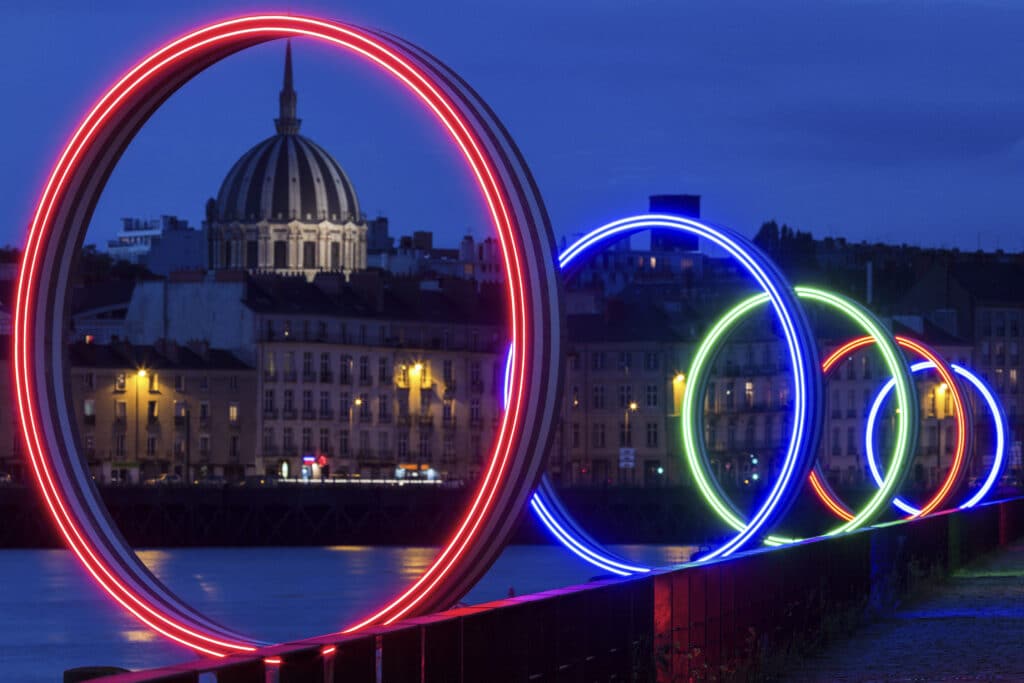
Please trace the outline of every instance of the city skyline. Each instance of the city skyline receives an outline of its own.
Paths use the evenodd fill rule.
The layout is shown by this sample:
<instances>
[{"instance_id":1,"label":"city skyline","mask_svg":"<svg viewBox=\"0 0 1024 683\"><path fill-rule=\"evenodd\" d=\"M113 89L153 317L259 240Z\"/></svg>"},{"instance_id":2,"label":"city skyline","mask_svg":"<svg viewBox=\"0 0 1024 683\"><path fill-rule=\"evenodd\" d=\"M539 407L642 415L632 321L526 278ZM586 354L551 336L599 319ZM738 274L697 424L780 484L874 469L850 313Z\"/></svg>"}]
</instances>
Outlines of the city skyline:
<instances>
[{"instance_id":1,"label":"city skyline","mask_svg":"<svg viewBox=\"0 0 1024 683\"><path fill-rule=\"evenodd\" d=\"M748 21L736 22L723 10L704 5L676 8L656 2L630 7L588 3L585 9L534 7L530 21L507 6L466 14L455 24L424 10L385 4L335 8L314 2L288 8L385 28L407 35L464 73L509 125L540 183L558 236L578 233L614 215L643 210L648 193L689 192L704 195L704 217L751 234L772 217L820 237L1020 251L1013 189L1021 167L1022 73L1016 55L1002 54L1024 11L1008 3L947 2L927 12L922 3L833 5L800 13L792 3L775 3L770 11L746 5ZM455 243L462 234L487 235L478 198L438 127L423 112L399 113L409 98L365 68L306 41L296 41L296 86L304 130L332 153L351 176L367 215L388 215L396 234L433 229L442 243ZM84 109L131 60L201 21L242 11L236 3L133 9L118 2L85 15L72 4L44 11L24 5L12 7L4 38L4 88L20 95L7 120L19 134L12 144L26 163L0 171L15 198L15 219L0 241L18 245L35 195L57 150ZM284 45L277 41L232 57L198 78L169 100L129 148L98 207L88 241L102 243L117 230L122 216L181 215L195 224L236 157L272 132ZM102 40L95 50L73 52L38 36L81 30ZM984 33L987 38L966 49L953 40ZM531 51L516 50L530 36ZM843 34L822 40L841 25Z\"/></svg>"}]
</instances>

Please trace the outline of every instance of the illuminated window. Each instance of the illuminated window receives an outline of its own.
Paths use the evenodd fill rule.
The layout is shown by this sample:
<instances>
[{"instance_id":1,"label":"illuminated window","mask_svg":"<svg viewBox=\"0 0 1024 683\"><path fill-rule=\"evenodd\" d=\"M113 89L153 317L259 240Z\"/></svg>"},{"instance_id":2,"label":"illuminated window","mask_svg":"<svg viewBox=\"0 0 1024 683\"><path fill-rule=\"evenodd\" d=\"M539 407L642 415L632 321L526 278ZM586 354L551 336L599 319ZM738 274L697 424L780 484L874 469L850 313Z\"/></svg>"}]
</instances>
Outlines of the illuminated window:
<instances>
[{"instance_id":1,"label":"illuminated window","mask_svg":"<svg viewBox=\"0 0 1024 683\"><path fill-rule=\"evenodd\" d=\"M239 405L235 402L231 402L228 407L228 418L230 423L234 425L238 423L239 417Z\"/></svg>"},{"instance_id":2,"label":"illuminated window","mask_svg":"<svg viewBox=\"0 0 1024 683\"><path fill-rule=\"evenodd\" d=\"M147 376L149 384L149 391L154 393L159 391L159 375L155 372L148 372Z\"/></svg>"},{"instance_id":3,"label":"illuminated window","mask_svg":"<svg viewBox=\"0 0 1024 683\"><path fill-rule=\"evenodd\" d=\"M117 373L115 380L115 391L126 391L126 373Z\"/></svg>"}]
</instances>

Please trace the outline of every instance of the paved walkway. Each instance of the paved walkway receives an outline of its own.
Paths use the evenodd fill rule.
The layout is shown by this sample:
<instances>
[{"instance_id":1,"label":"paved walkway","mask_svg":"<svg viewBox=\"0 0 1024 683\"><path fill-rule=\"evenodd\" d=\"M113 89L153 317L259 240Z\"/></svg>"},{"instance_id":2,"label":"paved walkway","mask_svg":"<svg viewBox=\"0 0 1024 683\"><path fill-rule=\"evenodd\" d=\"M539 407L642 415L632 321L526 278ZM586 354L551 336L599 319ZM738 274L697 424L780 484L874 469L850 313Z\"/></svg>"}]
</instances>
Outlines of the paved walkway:
<instances>
[{"instance_id":1,"label":"paved walkway","mask_svg":"<svg viewBox=\"0 0 1024 683\"><path fill-rule=\"evenodd\" d=\"M893 614L872 624L863 626L850 636L829 646L819 655L802 663L789 672L785 680L800 681L914 682L923 681L1007 681L1024 682L1024 541L1020 541L1005 550L965 567L932 592L902 606Z\"/></svg>"}]
</instances>

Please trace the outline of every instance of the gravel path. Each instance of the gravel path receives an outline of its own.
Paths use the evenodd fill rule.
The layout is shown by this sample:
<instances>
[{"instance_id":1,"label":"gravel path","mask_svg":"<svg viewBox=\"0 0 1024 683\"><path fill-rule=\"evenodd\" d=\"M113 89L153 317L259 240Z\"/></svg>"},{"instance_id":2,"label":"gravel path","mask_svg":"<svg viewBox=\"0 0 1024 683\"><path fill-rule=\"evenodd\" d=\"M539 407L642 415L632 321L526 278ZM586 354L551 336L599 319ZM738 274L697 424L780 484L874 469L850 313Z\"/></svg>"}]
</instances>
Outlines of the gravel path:
<instances>
[{"instance_id":1,"label":"gravel path","mask_svg":"<svg viewBox=\"0 0 1024 683\"><path fill-rule=\"evenodd\" d=\"M900 607L894 614L859 629L847 638L828 647L819 655L802 662L787 674L786 680L797 681L917 682L922 681L1007 681L1024 682L1024 541L1019 541L1003 551L963 568L935 591Z\"/></svg>"}]
</instances>

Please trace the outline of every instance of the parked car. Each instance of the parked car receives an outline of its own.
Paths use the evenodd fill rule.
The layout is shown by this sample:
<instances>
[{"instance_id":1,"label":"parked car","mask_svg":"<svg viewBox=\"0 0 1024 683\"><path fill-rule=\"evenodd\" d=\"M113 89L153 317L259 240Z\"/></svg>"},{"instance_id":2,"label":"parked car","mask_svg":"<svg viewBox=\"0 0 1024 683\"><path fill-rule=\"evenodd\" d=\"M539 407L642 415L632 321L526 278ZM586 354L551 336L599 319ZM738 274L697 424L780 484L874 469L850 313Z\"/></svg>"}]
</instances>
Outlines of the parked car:
<instances>
[{"instance_id":1,"label":"parked car","mask_svg":"<svg viewBox=\"0 0 1024 683\"><path fill-rule=\"evenodd\" d=\"M222 476L216 475L211 475L193 480L194 485L206 487L224 487L227 483L226 479Z\"/></svg>"},{"instance_id":2,"label":"parked car","mask_svg":"<svg viewBox=\"0 0 1024 683\"><path fill-rule=\"evenodd\" d=\"M154 478L148 479L143 482L144 485L151 486L160 486L179 485L183 483L182 477L180 475L171 473L166 473Z\"/></svg>"}]
</instances>

